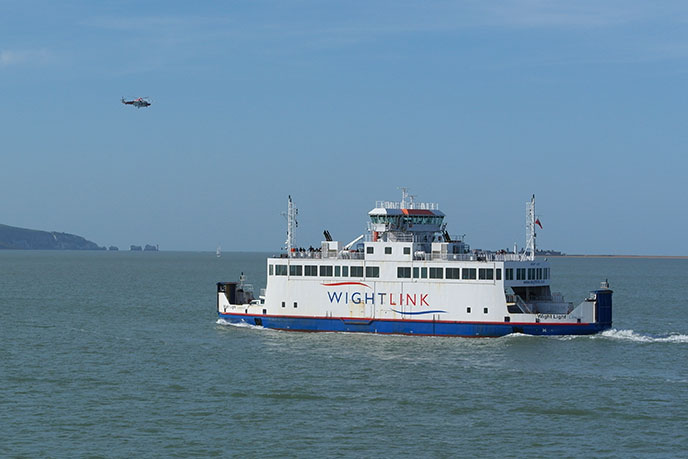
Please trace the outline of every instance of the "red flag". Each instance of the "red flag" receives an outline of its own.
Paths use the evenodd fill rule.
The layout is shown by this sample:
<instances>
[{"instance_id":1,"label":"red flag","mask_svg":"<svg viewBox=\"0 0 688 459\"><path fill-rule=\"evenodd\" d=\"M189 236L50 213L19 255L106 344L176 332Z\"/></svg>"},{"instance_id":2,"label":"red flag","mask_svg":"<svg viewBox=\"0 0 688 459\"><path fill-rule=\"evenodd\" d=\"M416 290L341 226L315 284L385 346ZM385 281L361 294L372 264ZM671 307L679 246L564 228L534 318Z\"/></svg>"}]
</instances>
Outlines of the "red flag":
<instances>
[{"instance_id":1,"label":"red flag","mask_svg":"<svg viewBox=\"0 0 688 459\"><path fill-rule=\"evenodd\" d=\"M540 223L539 219L540 218L536 219L535 224L539 225L541 229L543 228L541 222Z\"/></svg>"}]
</instances>

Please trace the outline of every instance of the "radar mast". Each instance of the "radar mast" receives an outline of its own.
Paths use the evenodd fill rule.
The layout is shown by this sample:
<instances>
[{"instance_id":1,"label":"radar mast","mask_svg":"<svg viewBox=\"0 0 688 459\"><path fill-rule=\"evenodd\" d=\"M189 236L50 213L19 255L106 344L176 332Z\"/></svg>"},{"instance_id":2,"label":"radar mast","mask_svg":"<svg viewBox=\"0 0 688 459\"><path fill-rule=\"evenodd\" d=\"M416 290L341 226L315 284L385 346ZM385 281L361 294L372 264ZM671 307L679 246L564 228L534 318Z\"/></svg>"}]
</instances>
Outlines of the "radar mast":
<instances>
[{"instance_id":1,"label":"radar mast","mask_svg":"<svg viewBox=\"0 0 688 459\"><path fill-rule=\"evenodd\" d=\"M290 194L288 197L288 207L287 212L282 214L287 220L287 237L285 243L288 255L289 257L296 245L295 242L295 230L298 226L298 221L297 223L296 217L298 214L298 209L294 205Z\"/></svg>"},{"instance_id":2,"label":"radar mast","mask_svg":"<svg viewBox=\"0 0 688 459\"><path fill-rule=\"evenodd\" d=\"M523 256L523 260L534 260L536 251L536 235L535 226L536 222L535 213L535 196L533 193L531 200L526 203L526 243Z\"/></svg>"}]
</instances>

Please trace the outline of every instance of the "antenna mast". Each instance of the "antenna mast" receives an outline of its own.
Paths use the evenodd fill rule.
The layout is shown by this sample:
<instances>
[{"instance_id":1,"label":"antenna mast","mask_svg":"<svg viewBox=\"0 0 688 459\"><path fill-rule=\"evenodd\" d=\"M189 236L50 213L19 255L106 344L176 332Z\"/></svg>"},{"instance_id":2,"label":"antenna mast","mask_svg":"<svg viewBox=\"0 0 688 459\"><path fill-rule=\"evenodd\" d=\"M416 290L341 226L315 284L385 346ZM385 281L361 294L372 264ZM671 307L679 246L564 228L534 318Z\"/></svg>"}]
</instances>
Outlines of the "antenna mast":
<instances>
[{"instance_id":1,"label":"antenna mast","mask_svg":"<svg viewBox=\"0 0 688 459\"><path fill-rule=\"evenodd\" d=\"M523 259L526 260L534 260L536 251L536 242L535 219L535 195L533 194L530 202L526 202L526 245L524 250Z\"/></svg>"},{"instance_id":2,"label":"antenna mast","mask_svg":"<svg viewBox=\"0 0 688 459\"><path fill-rule=\"evenodd\" d=\"M288 256L291 256L292 250L295 246L295 230L298 226L298 221L297 223L296 217L298 214L298 210L293 204L291 196L289 194L288 199L288 209L286 213L281 214L286 217L287 221L287 238L285 242Z\"/></svg>"},{"instance_id":3,"label":"antenna mast","mask_svg":"<svg viewBox=\"0 0 688 459\"><path fill-rule=\"evenodd\" d=\"M400 208L407 208L407 200L409 196L408 193L408 188L404 187L400 187L400 188L402 192L402 199L400 204Z\"/></svg>"}]
</instances>

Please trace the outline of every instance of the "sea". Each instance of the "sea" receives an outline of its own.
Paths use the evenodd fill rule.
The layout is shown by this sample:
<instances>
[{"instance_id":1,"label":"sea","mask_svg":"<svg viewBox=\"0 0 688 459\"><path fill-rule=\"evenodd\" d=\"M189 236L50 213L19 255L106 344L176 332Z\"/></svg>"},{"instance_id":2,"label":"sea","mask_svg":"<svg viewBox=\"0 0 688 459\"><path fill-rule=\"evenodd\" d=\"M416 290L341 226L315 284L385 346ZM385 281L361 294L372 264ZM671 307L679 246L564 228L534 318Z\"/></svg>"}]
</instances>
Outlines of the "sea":
<instances>
[{"instance_id":1,"label":"sea","mask_svg":"<svg viewBox=\"0 0 688 459\"><path fill-rule=\"evenodd\" d=\"M688 457L688 259L551 258L553 287L576 304L607 278L614 293L613 329L596 336L471 338L423 337L273 331L253 326L232 326L217 320L215 290L217 281L235 281L243 271L257 291L265 285L266 253L236 253L134 252L0 251L0 457L439 457Z\"/></svg>"}]
</instances>

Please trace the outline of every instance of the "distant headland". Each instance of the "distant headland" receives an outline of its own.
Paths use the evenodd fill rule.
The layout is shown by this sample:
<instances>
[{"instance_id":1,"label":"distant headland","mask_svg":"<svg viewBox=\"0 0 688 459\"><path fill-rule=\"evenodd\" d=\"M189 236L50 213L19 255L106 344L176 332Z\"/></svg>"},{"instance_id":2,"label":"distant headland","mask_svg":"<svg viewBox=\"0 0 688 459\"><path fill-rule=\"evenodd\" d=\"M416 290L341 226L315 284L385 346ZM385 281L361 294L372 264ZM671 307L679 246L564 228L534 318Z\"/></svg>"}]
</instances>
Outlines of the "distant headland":
<instances>
[{"instance_id":1,"label":"distant headland","mask_svg":"<svg viewBox=\"0 0 688 459\"><path fill-rule=\"evenodd\" d=\"M97 244L82 237L74 234L27 229L0 224L0 250L4 249L15 250L104 250L107 248L98 246Z\"/></svg>"}]
</instances>

